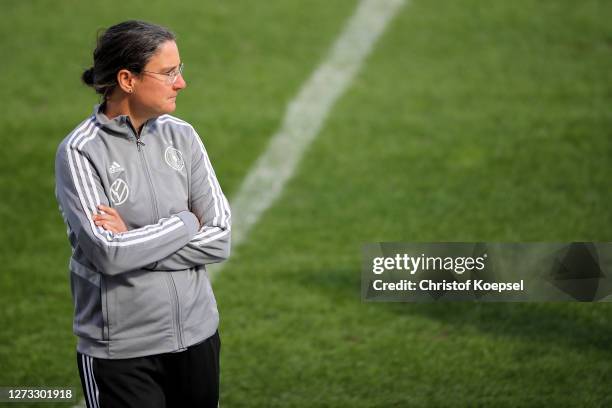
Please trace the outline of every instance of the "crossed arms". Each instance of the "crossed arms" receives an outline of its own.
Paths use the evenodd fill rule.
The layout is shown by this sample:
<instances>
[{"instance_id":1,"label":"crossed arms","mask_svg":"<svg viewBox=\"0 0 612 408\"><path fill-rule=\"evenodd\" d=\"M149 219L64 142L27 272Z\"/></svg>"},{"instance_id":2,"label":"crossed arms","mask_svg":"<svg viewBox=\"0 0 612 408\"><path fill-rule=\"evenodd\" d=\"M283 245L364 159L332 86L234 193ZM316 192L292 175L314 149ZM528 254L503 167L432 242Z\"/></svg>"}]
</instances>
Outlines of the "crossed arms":
<instances>
[{"instance_id":1,"label":"crossed arms","mask_svg":"<svg viewBox=\"0 0 612 408\"><path fill-rule=\"evenodd\" d=\"M228 258L230 250L231 215L227 201L220 188L205 149L198 135L193 130L191 150L191 172L189 209L161 219L156 223L128 231L118 211L112 208L87 152L87 135L81 137L77 134L61 145L56 158L56 194L66 223L88 260L103 274L113 275L137 269L146 269L160 271L183 270L206 264L218 262Z\"/></svg>"}]
</instances>

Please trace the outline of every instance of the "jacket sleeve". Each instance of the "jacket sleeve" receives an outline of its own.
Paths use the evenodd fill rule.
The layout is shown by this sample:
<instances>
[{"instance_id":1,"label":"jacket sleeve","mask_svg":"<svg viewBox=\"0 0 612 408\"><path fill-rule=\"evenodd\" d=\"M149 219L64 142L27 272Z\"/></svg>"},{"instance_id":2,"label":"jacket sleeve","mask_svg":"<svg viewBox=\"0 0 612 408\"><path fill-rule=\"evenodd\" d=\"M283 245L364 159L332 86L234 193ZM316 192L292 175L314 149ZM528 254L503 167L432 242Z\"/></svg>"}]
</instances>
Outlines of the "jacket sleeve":
<instances>
[{"instance_id":1,"label":"jacket sleeve","mask_svg":"<svg viewBox=\"0 0 612 408\"><path fill-rule=\"evenodd\" d=\"M169 270L182 270L206 264L221 262L229 257L231 242L231 213L228 202L221 189L204 146L198 134L190 127L191 143L191 172L189 206L190 210L199 220L201 226L196 235L191 239L187 245L170 256L159 261L152 269L160 271Z\"/></svg>"},{"instance_id":2,"label":"jacket sleeve","mask_svg":"<svg viewBox=\"0 0 612 408\"><path fill-rule=\"evenodd\" d=\"M161 219L156 223L122 233L113 233L95 225L92 217L99 204L110 205L99 176L86 152L68 140L60 145L56 157L56 196L67 226L76 238L76 243L91 262L102 274L115 275L128 271L142 268L168 256L186 245L198 231L198 220L190 211L183 211L169 217Z\"/></svg>"}]
</instances>

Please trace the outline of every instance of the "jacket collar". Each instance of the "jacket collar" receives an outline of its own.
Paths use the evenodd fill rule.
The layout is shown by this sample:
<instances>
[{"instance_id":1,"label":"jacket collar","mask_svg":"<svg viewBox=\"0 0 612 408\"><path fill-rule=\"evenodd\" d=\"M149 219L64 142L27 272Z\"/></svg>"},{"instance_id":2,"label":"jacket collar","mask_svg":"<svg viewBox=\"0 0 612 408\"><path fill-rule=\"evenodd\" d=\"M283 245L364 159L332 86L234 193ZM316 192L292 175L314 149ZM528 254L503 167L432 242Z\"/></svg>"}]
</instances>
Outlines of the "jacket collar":
<instances>
[{"instance_id":1,"label":"jacket collar","mask_svg":"<svg viewBox=\"0 0 612 408\"><path fill-rule=\"evenodd\" d=\"M106 131L110 133L129 138L135 138L135 131L131 123L128 115L120 115L110 119L102 112L102 104L94 105L93 114L97 123ZM156 120L156 117L145 122L145 126L148 127Z\"/></svg>"}]
</instances>

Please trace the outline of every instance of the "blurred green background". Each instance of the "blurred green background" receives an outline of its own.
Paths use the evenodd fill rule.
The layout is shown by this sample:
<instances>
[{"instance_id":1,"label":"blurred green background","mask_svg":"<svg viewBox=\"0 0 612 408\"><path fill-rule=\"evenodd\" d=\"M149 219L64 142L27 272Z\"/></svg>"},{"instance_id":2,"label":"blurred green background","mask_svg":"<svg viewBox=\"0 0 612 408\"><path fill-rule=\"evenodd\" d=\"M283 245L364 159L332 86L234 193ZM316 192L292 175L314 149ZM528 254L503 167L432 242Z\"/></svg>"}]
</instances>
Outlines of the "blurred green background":
<instances>
[{"instance_id":1,"label":"blurred green background","mask_svg":"<svg viewBox=\"0 0 612 408\"><path fill-rule=\"evenodd\" d=\"M222 319L222 406L311 407L419 407L612 406L612 308L607 304L550 303L538 304L372 304L360 302L361 244L384 241L612 241L612 109L612 1L490 1L409 0L388 27L348 90L330 112L328 120L280 198L261 219L213 283ZM193 124L203 139L225 193L231 198L283 118L286 106L326 54L358 3L349 0L269 1L98 2L26 0L0 3L0 75L2 152L0 186L2 272L0 276L0 385L71 386L81 393L76 364L68 270L69 246L54 196L53 162L57 144L92 111L99 98L79 81L82 71L90 66L97 31L125 19L138 18L169 26L177 33L188 88L180 95L175 115Z\"/></svg>"}]
</instances>

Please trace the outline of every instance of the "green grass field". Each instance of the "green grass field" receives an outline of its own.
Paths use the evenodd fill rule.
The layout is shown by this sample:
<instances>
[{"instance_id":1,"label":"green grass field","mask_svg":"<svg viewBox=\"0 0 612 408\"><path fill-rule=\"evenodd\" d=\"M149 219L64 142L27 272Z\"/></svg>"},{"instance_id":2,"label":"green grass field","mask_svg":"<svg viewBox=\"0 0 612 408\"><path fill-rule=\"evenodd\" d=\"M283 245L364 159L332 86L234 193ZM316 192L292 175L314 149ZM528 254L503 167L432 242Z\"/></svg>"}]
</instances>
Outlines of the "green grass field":
<instances>
[{"instance_id":1,"label":"green grass field","mask_svg":"<svg viewBox=\"0 0 612 408\"><path fill-rule=\"evenodd\" d=\"M328 120L276 204L267 211L213 283L222 319L222 407L612 407L612 308L608 304L520 303L373 304L360 301L361 245L382 241L612 241L612 109L612 3L594 0L580 2L521 0L513 2L412 0L398 13L348 90L329 114ZM283 118L286 106L319 63L355 8L355 1L201 1L129 3L110 1L94 5L75 1L40 1L9 2L1 5L0 48L6 60L0 69L0 89L4 100L0 196L2 270L0 277L0 385L71 386L81 394L76 364L67 263L70 251L54 195L53 163L56 146L75 125L90 113L98 98L78 80L83 69L89 67L97 29L133 17L168 25L177 32L188 88L180 95L176 115L192 123L202 136L226 194L231 198Z\"/></svg>"}]
</instances>

